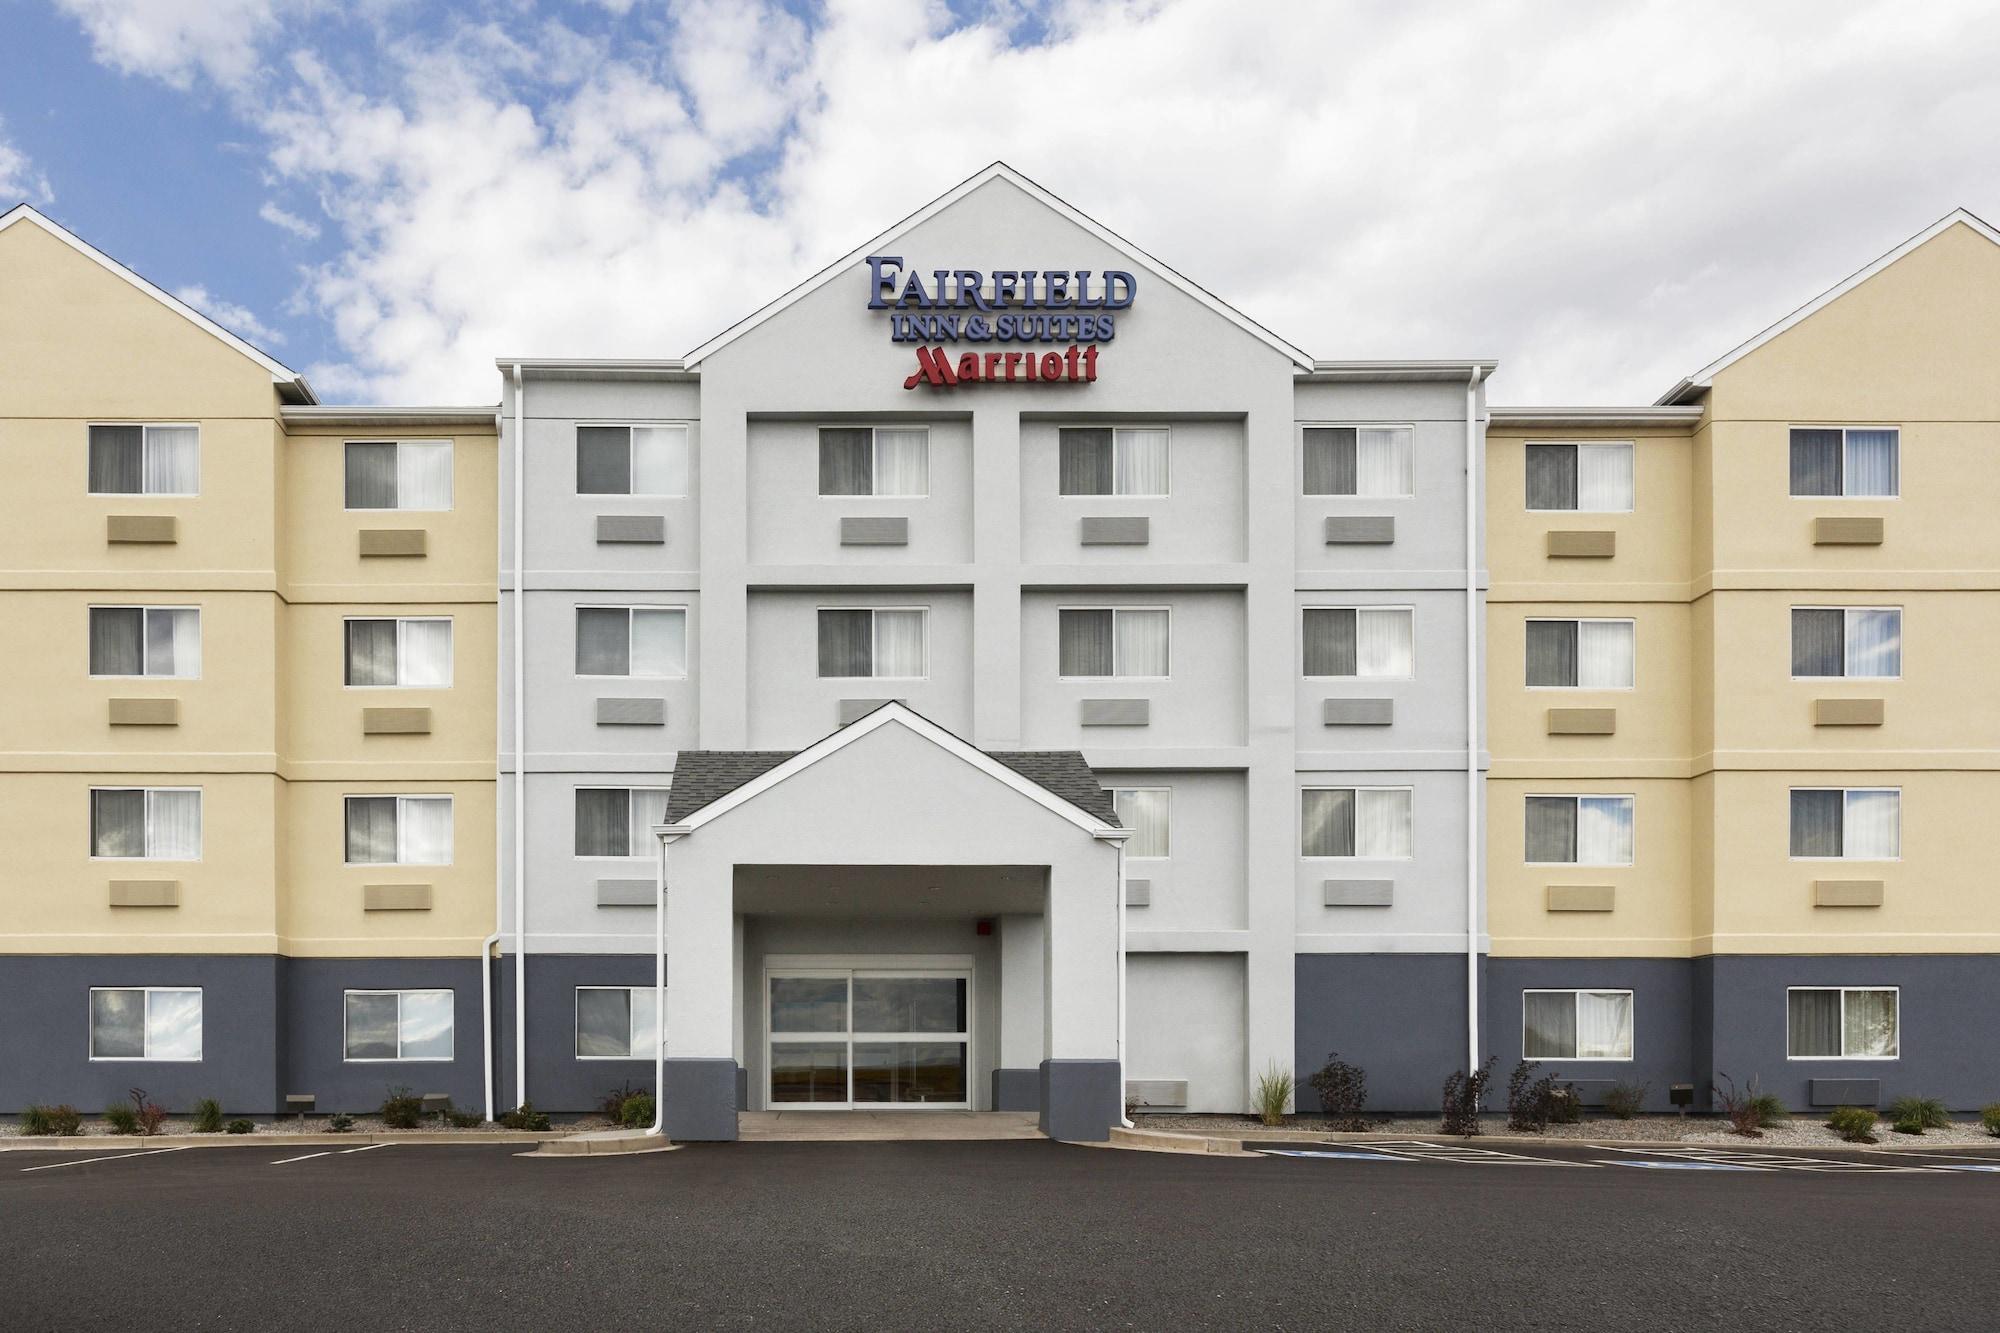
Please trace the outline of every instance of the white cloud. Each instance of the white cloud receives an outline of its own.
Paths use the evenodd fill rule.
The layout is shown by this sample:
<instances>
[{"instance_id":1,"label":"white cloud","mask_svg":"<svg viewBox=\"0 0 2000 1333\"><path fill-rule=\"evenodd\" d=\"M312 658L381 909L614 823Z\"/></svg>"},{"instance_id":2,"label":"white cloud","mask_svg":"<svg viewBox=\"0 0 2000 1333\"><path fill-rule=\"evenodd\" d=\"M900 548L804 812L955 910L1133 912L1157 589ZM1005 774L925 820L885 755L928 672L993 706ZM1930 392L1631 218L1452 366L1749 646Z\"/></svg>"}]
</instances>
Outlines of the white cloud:
<instances>
[{"instance_id":1,"label":"white cloud","mask_svg":"<svg viewBox=\"0 0 2000 1333\"><path fill-rule=\"evenodd\" d=\"M47 203L53 199L53 191L46 175L37 170L29 157L0 134L0 212L22 201ZM4 131L4 122L0 122L0 131Z\"/></svg>"},{"instance_id":2,"label":"white cloud","mask_svg":"<svg viewBox=\"0 0 2000 1333\"><path fill-rule=\"evenodd\" d=\"M96 59L125 73L150 75L181 89L189 88L200 73L225 86L241 85L259 68L260 43L271 35L286 12L304 12L314 7L314 0L56 0L59 7L77 19L91 40Z\"/></svg>"},{"instance_id":3,"label":"white cloud","mask_svg":"<svg viewBox=\"0 0 2000 1333\"><path fill-rule=\"evenodd\" d=\"M1056 0L997 4L985 24L957 24L938 0L827 0L808 25L772 3L695 2L674 7L598 2L630 13L611 37L502 5L492 22L401 33L383 16L379 50L365 61L322 55L310 32L286 34L291 63L270 67L240 108L266 136L279 177L321 197L344 250L308 278L347 359L315 374L355 392L429 400L491 398L494 356L505 353L677 355L994 158L1002 158L1318 356L1500 356L1495 401L1643 401L1956 205L2000 210L2000 9L1986 0L1643 0L1622 6L1523 0L1466 8L1298 3L1254 20L1233 0ZM168 79L199 69L242 87L280 7L314 0L166 0L144 5L143 43L110 19L138 0L61 0L82 14L106 60Z\"/></svg>"},{"instance_id":4,"label":"white cloud","mask_svg":"<svg viewBox=\"0 0 2000 1333\"><path fill-rule=\"evenodd\" d=\"M310 241L317 240L321 233L320 226L284 209L274 201L267 201L258 209L260 218L301 240Z\"/></svg>"},{"instance_id":5,"label":"white cloud","mask_svg":"<svg viewBox=\"0 0 2000 1333\"><path fill-rule=\"evenodd\" d=\"M250 309L215 295L202 285L196 284L174 289L173 296L249 342L266 347L281 345L285 340L283 333L265 324Z\"/></svg>"}]
</instances>

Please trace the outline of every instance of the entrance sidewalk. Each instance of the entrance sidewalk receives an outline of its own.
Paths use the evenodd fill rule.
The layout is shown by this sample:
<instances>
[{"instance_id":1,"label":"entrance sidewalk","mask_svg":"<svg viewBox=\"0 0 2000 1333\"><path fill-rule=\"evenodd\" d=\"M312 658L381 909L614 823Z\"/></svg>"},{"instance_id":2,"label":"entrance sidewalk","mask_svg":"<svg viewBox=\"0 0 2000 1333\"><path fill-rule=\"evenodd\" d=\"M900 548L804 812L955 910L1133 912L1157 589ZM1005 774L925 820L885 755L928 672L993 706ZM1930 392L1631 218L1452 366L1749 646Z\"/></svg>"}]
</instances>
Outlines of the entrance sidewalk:
<instances>
[{"instance_id":1,"label":"entrance sidewalk","mask_svg":"<svg viewBox=\"0 0 2000 1333\"><path fill-rule=\"evenodd\" d=\"M738 1118L740 1141L955 1141L1036 1139L1041 1137L1037 1115L1030 1112L915 1111L790 1111L740 1112Z\"/></svg>"}]
</instances>

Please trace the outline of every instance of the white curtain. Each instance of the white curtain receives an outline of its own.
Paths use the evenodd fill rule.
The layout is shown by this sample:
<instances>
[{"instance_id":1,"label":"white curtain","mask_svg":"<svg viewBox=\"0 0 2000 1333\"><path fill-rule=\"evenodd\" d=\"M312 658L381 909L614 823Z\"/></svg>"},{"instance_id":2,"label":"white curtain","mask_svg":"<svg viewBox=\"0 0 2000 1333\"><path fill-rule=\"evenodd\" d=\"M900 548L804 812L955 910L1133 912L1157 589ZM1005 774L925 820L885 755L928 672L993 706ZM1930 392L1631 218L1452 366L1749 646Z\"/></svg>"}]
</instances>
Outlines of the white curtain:
<instances>
[{"instance_id":1,"label":"white curtain","mask_svg":"<svg viewBox=\"0 0 2000 1333\"><path fill-rule=\"evenodd\" d=\"M1523 1055L1525 1059L1574 1059L1577 1047L1575 994L1567 991L1532 991L1523 993Z\"/></svg>"},{"instance_id":2,"label":"white curtain","mask_svg":"<svg viewBox=\"0 0 2000 1333\"><path fill-rule=\"evenodd\" d=\"M1356 855L1361 858L1378 859L1408 859L1412 852L1410 791L1398 789L1359 789L1356 794Z\"/></svg>"},{"instance_id":3,"label":"white curtain","mask_svg":"<svg viewBox=\"0 0 2000 1333\"><path fill-rule=\"evenodd\" d=\"M200 860L202 847L201 792L197 790L149 790L146 795L146 854L148 859L182 861Z\"/></svg>"},{"instance_id":4,"label":"white curtain","mask_svg":"<svg viewBox=\"0 0 2000 1333\"><path fill-rule=\"evenodd\" d=\"M1633 998L1630 993L1586 992L1577 994L1577 1059L1630 1059L1632 1055Z\"/></svg>"},{"instance_id":5,"label":"white curtain","mask_svg":"<svg viewBox=\"0 0 2000 1333\"><path fill-rule=\"evenodd\" d=\"M1363 428L1356 432L1357 479L1356 494L1365 497L1401 497L1413 494L1413 461L1412 430L1400 428Z\"/></svg>"},{"instance_id":6,"label":"white curtain","mask_svg":"<svg viewBox=\"0 0 2000 1333\"><path fill-rule=\"evenodd\" d=\"M1577 623L1577 686L1584 688L1630 688L1634 682L1634 627L1632 622L1613 620L1584 620Z\"/></svg>"},{"instance_id":7,"label":"white curtain","mask_svg":"<svg viewBox=\"0 0 2000 1333\"><path fill-rule=\"evenodd\" d=\"M629 791L629 825L627 855L641 857L656 854L657 849L654 843L651 830L656 826L664 823L668 793L666 789L646 789L636 788Z\"/></svg>"},{"instance_id":8,"label":"white curtain","mask_svg":"<svg viewBox=\"0 0 2000 1333\"><path fill-rule=\"evenodd\" d=\"M454 1042L454 992L449 990L419 990L400 992L399 1035L399 1058L407 1060L448 1060L452 1058Z\"/></svg>"},{"instance_id":9,"label":"white curtain","mask_svg":"<svg viewBox=\"0 0 2000 1333\"><path fill-rule=\"evenodd\" d=\"M1412 674L1413 642L1413 613L1410 609L1390 608L1360 608L1356 614L1357 644L1357 673L1360 677L1405 678Z\"/></svg>"},{"instance_id":10,"label":"white curtain","mask_svg":"<svg viewBox=\"0 0 2000 1333\"><path fill-rule=\"evenodd\" d=\"M398 663L397 684L409 688L448 688L452 680L452 621L448 618L399 620L398 625Z\"/></svg>"},{"instance_id":11,"label":"white curtain","mask_svg":"<svg viewBox=\"0 0 2000 1333\"><path fill-rule=\"evenodd\" d=\"M1169 855L1169 812L1170 790L1162 788L1119 789L1114 792L1114 805L1122 825L1133 833L1126 845L1126 856L1131 857L1165 857Z\"/></svg>"},{"instance_id":12,"label":"white curtain","mask_svg":"<svg viewBox=\"0 0 2000 1333\"><path fill-rule=\"evenodd\" d=\"M1850 677L1877 678L1892 678L1900 675L1900 641L1901 611L1897 609L1850 609L1845 612L1845 674Z\"/></svg>"},{"instance_id":13,"label":"white curtain","mask_svg":"<svg viewBox=\"0 0 2000 1333\"><path fill-rule=\"evenodd\" d=\"M1894 429L1849 429L1845 434L1844 494L1850 497L1893 497L1899 494L1899 432Z\"/></svg>"},{"instance_id":14,"label":"white curtain","mask_svg":"<svg viewBox=\"0 0 2000 1333\"><path fill-rule=\"evenodd\" d=\"M199 1061L202 1057L202 991L198 989L157 989L146 992L146 1059L166 1061Z\"/></svg>"},{"instance_id":15,"label":"white curtain","mask_svg":"<svg viewBox=\"0 0 2000 1333\"><path fill-rule=\"evenodd\" d=\"M1843 1055L1851 1057L1895 1057L1898 1053L1897 1024L1897 993L1893 990L1856 990L1845 991L1843 997Z\"/></svg>"},{"instance_id":16,"label":"white curtain","mask_svg":"<svg viewBox=\"0 0 2000 1333\"><path fill-rule=\"evenodd\" d=\"M1628 443L1590 443L1577 445L1577 510L1593 512L1626 512L1633 509L1634 447Z\"/></svg>"},{"instance_id":17,"label":"white curtain","mask_svg":"<svg viewBox=\"0 0 2000 1333\"><path fill-rule=\"evenodd\" d=\"M202 664L199 611L194 608L148 608L144 614L147 640L145 670L146 675L191 679L200 677Z\"/></svg>"},{"instance_id":18,"label":"white curtain","mask_svg":"<svg viewBox=\"0 0 2000 1333\"><path fill-rule=\"evenodd\" d=\"M878 610L873 613L873 675L877 677L904 678L921 678L926 674L925 653L925 612L920 609Z\"/></svg>"},{"instance_id":19,"label":"white curtain","mask_svg":"<svg viewBox=\"0 0 2000 1333\"><path fill-rule=\"evenodd\" d=\"M688 489L689 454L689 430L684 426L641 426L631 428L631 495L676 497L686 496Z\"/></svg>"},{"instance_id":20,"label":"white curtain","mask_svg":"<svg viewBox=\"0 0 2000 1333\"><path fill-rule=\"evenodd\" d=\"M878 428L875 433L873 492L876 496L919 497L928 495L928 428Z\"/></svg>"},{"instance_id":21,"label":"white curtain","mask_svg":"<svg viewBox=\"0 0 2000 1333\"><path fill-rule=\"evenodd\" d=\"M451 863L453 855L453 811L451 797L399 797L397 803L398 841L397 863L419 865L446 865Z\"/></svg>"},{"instance_id":22,"label":"white curtain","mask_svg":"<svg viewBox=\"0 0 2000 1333\"><path fill-rule=\"evenodd\" d=\"M1169 673L1169 617L1166 609L1150 610L1117 610L1114 616L1114 672L1117 677L1166 677Z\"/></svg>"},{"instance_id":23,"label":"white curtain","mask_svg":"<svg viewBox=\"0 0 2000 1333\"><path fill-rule=\"evenodd\" d=\"M1842 855L1847 859L1878 860L1895 859L1899 854L1899 792L1895 790L1862 789L1845 791Z\"/></svg>"},{"instance_id":24,"label":"white curtain","mask_svg":"<svg viewBox=\"0 0 2000 1333\"><path fill-rule=\"evenodd\" d=\"M629 675L637 677L678 678L686 675L686 612L679 608L635 608L631 611Z\"/></svg>"},{"instance_id":25,"label":"white curtain","mask_svg":"<svg viewBox=\"0 0 2000 1333\"><path fill-rule=\"evenodd\" d=\"M1578 864L1606 866L1629 865L1633 862L1634 797L1581 797L1578 801L1577 824L1577 860Z\"/></svg>"},{"instance_id":26,"label":"white curtain","mask_svg":"<svg viewBox=\"0 0 2000 1333\"><path fill-rule=\"evenodd\" d=\"M449 511L453 504L453 447L450 441L401 442L396 448L396 508L403 510Z\"/></svg>"},{"instance_id":27,"label":"white curtain","mask_svg":"<svg viewBox=\"0 0 2000 1333\"><path fill-rule=\"evenodd\" d=\"M1169 493L1169 432L1164 428L1121 428L1115 434L1115 494L1135 496L1162 496Z\"/></svg>"},{"instance_id":28,"label":"white curtain","mask_svg":"<svg viewBox=\"0 0 2000 1333\"><path fill-rule=\"evenodd\" d=\"M150 494L197 494L199 487L199 434L197 426L147 426L145 430L144 466L144 491Z\"/></svg>"}]
</instances>

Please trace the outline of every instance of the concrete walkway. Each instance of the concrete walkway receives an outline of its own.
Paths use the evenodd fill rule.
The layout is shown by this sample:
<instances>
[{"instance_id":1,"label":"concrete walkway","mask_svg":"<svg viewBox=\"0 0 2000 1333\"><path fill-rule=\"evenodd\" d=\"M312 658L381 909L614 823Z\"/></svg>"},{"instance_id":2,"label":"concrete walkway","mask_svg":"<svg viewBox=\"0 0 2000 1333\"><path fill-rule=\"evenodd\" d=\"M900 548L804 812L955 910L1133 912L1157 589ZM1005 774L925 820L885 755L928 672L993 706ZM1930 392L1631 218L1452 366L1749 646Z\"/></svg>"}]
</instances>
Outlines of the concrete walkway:
<instances>
[{"instance_id":1,"label":"concrete walkway","mask_svg":"<svg viewBox=\"0 0 2000 1333\"><path fill-rule=\"evenodd\" d=\"M1032 1112L916 1111L866 1111L820 1111L740 1112L738 1119L740 1141L953 1141L1041 1139L1037 1115Z\"/></svg>"}]
</instances>

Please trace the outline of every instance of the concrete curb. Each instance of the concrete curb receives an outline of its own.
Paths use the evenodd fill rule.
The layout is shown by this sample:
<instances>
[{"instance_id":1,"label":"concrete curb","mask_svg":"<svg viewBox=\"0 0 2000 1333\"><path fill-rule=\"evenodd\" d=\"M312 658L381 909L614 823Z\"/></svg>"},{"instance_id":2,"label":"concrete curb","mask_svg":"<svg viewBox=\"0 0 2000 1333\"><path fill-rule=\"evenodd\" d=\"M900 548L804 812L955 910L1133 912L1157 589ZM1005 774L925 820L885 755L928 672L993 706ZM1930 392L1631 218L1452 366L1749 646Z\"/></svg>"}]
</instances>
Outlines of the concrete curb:
<instances>
[{"instance_id":1,"label":"concrete curb","mask_svg":"<svg viewBox=\"0 0 2000 1333\"><path fill-rule=\"evenodd\" d=\"M1945 1150L2000 1149L2000 1136L1987 1145L1904 1137L1902 1142L1883 1141L1873 1145L1840 1143L1804 1145L1748 1138L1722 1143L1693 1142L1683 1139L1597 1139L1518 1134L1484 1134L1466 1137L1426 1132L1346 1132L1269 1129L1243 1129L1224 1135L1205 1135L1179 1131L1112 1128L1112 1145L1143 1150L1255 1157L1258 1143L1325 1143L1414 1142L1466 1146L1491 1144L1572 1147L1592 1150L1702 1148L1759 1151L1850 1154L1923 1153Z\"/></svg>"},{"instance_id":2,"label":"concrete curb","mask_svg":"<svg viewBox=\"0 0 2000 1333\"><path fill-rule=\"evenodd\" d=\"M285 1134L192 1134L145 1136L17 1136L0 1140L0 1153L19 1151L127 1151L152 1148L327 1147L396 1144L451 1145L545 1143L579 1137L571 1131L385 1131L373 1132Z\"/></svg>"},{"instance_id":3,"label":"concrete curb","mask_svg":"<svg viewBox=\"0 0 2000 1333\"><path fill-rule=\"evenodd\" d=\"M661 1135L652 1135L640 1130L621 1130L592 1132L545 1140L531 1152L519 1156L541 1158L580 1158L643 1154L673 1150L679 1147Z\"/></svg>"}]
</instances>

